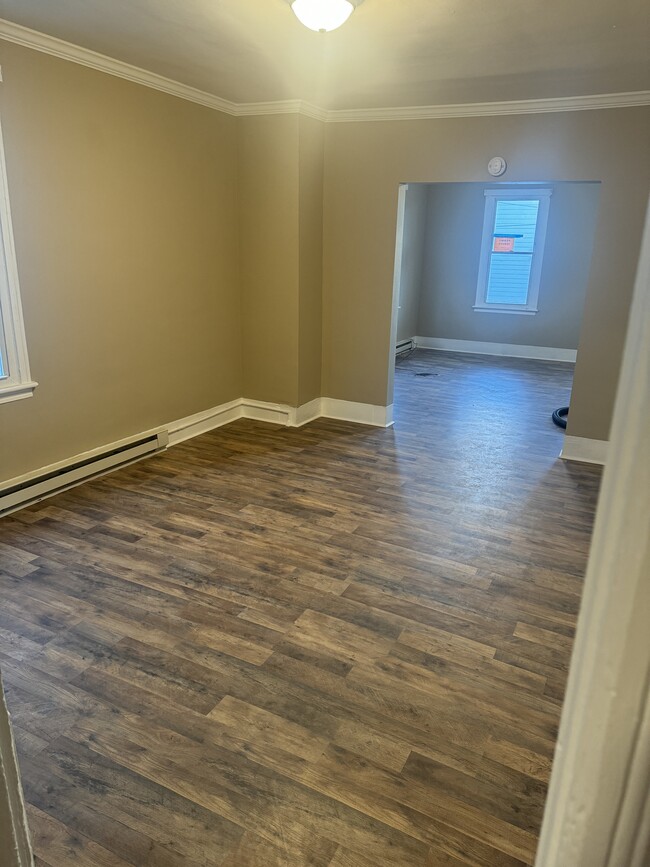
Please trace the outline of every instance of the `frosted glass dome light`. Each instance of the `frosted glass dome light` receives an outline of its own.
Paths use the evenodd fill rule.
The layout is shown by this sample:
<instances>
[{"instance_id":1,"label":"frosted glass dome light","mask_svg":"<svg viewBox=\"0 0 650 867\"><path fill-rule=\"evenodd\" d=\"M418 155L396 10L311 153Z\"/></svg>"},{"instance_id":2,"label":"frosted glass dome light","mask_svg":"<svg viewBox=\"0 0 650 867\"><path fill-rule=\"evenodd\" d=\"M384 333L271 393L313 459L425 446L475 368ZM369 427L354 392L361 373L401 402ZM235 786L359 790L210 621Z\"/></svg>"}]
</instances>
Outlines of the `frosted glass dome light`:
<instances>
[{"instance_id":1,"label":"frosted glass dome light","mask_svg":"<svg viewBox=\"0 0 650 867\"><path fill-rule=\"evenodd\" d=\"M347 0L293 0L291 7L296 16L304 26L314 31L331 31L339 27L346 22L358 4Z\"/></svg>"}]
</instances>

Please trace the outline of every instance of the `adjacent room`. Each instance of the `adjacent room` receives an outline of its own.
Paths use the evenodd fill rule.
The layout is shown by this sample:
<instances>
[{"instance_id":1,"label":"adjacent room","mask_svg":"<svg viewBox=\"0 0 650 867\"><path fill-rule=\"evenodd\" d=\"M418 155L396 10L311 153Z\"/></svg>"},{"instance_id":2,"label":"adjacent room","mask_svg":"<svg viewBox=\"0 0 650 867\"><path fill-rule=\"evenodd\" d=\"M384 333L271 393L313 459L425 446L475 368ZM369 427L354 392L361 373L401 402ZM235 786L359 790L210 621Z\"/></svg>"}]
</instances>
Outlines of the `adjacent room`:
<instances>
[{"instance_id":1,"label":"adjacent room","mask_svg":"<svg viewBox=\"0 0 650 867\"><path fill-rule=\"evenodd\" d=\"M532 3L524 15L507 0L486 7L425 0L130 0L0 0L0 861L12 867L645 867L641 736L647 699L648 357L650 241L643 240L649 188L650 78L645 5L637 0L615 7L604 0ZM552 411L571 404L566 430L552 423Z\"/></svg>"},{"instance_id":2,"label":"adjacent room","mask_svg":"<svg viewBox=\"0 0 650 867\"><path fill-rule=\"evenodd\" d=\"M546 429L554 412L557 425L566 429L573 368L576 360L591 263L600 188L598 183L548 183L488 184L476 183L410 184L401 186L398 204L394 299L397 321L395 350L398 377L406 393L413 376L430 380L419 384L418 400L436 404L436 411L442 411L440 387L454 372L459 387L474 381L480 393L495 392L490 398L506 424L517 427L523 420L518 400L524 397L525 406L544 399L538 433ZM400 419L400 403L395 406L395 419Z\"/></svg>"}]
</instances>

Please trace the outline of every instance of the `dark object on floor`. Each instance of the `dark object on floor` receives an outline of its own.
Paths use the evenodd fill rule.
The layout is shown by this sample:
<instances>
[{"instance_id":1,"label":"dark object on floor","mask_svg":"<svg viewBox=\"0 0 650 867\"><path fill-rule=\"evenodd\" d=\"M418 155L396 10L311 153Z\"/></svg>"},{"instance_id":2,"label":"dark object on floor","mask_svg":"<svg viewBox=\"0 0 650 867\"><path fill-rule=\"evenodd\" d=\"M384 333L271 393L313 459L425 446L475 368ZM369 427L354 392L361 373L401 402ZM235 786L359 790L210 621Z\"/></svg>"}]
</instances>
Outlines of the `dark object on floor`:
<instances>
[{"instance_id":1,"label":"dark object on floor","mask_svg":"<svg viewBox=\"0 0 650 867\"><path fill-rule=\"evenodd\" d=\"M553 422L558 426L566 430L567 424L567 419L569 411L569 406L559 408L553 412L552 417Z\"/></svg>"}]
</instances>

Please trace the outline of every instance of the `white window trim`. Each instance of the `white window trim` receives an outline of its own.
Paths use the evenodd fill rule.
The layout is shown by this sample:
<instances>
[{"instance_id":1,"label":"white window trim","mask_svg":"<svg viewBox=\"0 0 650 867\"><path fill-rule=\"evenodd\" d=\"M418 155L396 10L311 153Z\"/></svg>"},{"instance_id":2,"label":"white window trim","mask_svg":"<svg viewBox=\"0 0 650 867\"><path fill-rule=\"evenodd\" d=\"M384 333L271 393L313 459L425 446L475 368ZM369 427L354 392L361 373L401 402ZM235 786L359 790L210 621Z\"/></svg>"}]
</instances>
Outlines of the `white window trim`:
<instances>
[{"instance_id":1,"label":"white window trim","mask_svg":"<svg viewBox=\"0 0 650 867\"><path fill-rule=\"evenodd\" d=\"M0 307L4 337L4 358L7 368L7 375L0 379L0 404L32 396L37 384L32 378L30 372L20 292L8 190L8 184L1 126L0 128Z\"/></svg>"},{"instance_id":2,"label":"white window trim","mask_svg":"<svg viewBox=\"0 0 650 867\"><path fill-rule=\"evenodd\" d=\"M483 191L486 199L477 285L476 301L473 309L477 312L499 313L533 315L538 312L538 298L550 200L553 191L549 188L530 187L518 189L490 189ZM517 198L526 199L539 199L540 203L538 213L530 276L527 305L518 305L487 303L486 298L487 294L490 259L493 243L493 235L497 200L502 199L512 200Z\"/></svg>"}]
</instances>

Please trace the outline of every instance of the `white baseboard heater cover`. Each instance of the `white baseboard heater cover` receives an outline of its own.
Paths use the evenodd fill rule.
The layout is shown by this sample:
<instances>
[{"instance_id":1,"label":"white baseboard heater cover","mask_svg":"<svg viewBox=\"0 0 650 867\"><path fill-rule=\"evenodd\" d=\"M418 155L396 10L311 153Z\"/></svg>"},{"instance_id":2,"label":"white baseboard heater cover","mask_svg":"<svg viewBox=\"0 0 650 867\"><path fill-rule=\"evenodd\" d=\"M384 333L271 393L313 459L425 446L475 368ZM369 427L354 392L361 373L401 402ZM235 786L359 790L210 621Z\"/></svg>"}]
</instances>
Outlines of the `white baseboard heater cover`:
<instances>
[{"instance_id":1,"label":"white baseboard heater cover","mask_svg":"<svg viewBox=\"0 0 650 867\"><path fill-rule=\"evenodd\" d=\"M63 466L59 466L36 476L0 489L0 516L5 515L17 509L34 503L75 486L82 482L166 449L168 442L168 431L162 430L140 438L107 447L104 451L91 453L87 456L81 455Z\"/></svg>"},{"instance_id":2,"label":"white baseboard heater cover","mask_svg":"<svg viewBox=\"0 0 650 867\"><path fill-rule=\"evenodd\" d=\"M400 341L396 344L395 354L398 355L404 352L410 351L415 348L414 339L408 339Z\"/></svg>"}]
</instances>

